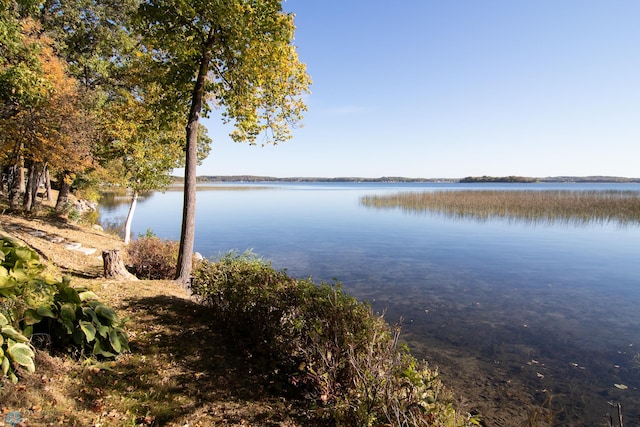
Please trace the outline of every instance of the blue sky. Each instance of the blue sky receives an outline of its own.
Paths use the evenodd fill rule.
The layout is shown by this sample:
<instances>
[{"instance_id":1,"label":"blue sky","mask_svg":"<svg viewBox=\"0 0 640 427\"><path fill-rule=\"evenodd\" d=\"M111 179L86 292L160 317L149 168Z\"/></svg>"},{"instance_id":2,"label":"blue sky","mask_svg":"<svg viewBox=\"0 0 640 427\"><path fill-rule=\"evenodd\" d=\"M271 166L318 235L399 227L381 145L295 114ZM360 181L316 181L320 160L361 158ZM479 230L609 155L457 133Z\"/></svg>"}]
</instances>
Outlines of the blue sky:
<instances>
[{"instance_id":1,"label":"blue sky","mask_svg":"<svg viewBox=\"0 0 640 427\"><path fill-rule=\"evenodd\" d=\"M535 0L414 0L393 2L373 0L288 0L284 4L285 9L296 14L296 43L300 57L314 81L307 102L309 109L291 141L275 146L260 147L233 143L227 135L232 130L214 116L204 121L214 142L211 156L199 167L198 175L264 175L280 177L371 177L392 176L444 178L484 175L505 176L611 175L640 178L640 0Z\"/></svg>"}]
</instances>

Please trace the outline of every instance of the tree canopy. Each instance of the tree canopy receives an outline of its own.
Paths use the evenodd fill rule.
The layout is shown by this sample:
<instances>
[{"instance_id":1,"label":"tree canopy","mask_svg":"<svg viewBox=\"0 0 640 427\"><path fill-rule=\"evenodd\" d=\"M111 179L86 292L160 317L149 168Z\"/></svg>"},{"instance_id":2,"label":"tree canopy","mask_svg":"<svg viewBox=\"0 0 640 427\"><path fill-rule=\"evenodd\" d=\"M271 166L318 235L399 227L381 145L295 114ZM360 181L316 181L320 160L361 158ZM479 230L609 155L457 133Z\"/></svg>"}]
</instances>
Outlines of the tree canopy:
<instances>
[{"instance_id":1,"label":"tree canopy","mask_svg":"<svg viewBox=\"0 0 640 427\"><path fill-rule=\"evenodd\" d=\"M21 107L35 106L48 96L48 87L40 59L38 55L39 45L33 37L33 22L28 19L30 13L35 12L35 5L24 1L0 0L0 98L2 103L0 107L0 118L5 119L18 113Z\"/></svg>"},{"instance_id":2,"label":"tree canopy","mask_svg":"<svg viewBox=\"0 0 640 427\"><path fill-rule=\"evenodd\" d=\"M167 102L181 106L190 112L187 119L184 206L177 279L186 283L189 279L194 242L196 166L197 158L197 132L200 116L214 106L222 109L224 122L234 125L230 136L235 141L256 144L259 136L263 135L262 144L283 142L291 137L291 128L301 117L306 108L302 97L308 90L310 80L292 42L295 28L292 14L284 13L280 0L197 0L187 3L177 0L146 0L141 5L137 23L144 38L145 50L153 59L158 75L167 91Z\"/></svg>"},{"instance_id":3,"label":"tree canopy","mask_svg":"<svg viewBox=\"0 0 640 427\"><path fill-rule=\"evenodd\" d=\"M46 170L51 170L58 179L60 194L58 202L64 201L75 177L96 169L108 167L109 180L125 185L135 192L166 185L169 171L178 166L185 166L185 193L178 279L185 281L189 279L194 241L196 164L209 152L209 141L199 119L214 108L222 109L223 124L229 124L232 141L254 144L276 144L287 140L306 108L304 98L311 82L293 44L295 16L283 10L280 0L89 0L0 0L0 91L1 167L15 195L24 194L24 208L30 209L34 194ZM30 189L23 188L26 170Z\"/></svg>"}]
</instances>

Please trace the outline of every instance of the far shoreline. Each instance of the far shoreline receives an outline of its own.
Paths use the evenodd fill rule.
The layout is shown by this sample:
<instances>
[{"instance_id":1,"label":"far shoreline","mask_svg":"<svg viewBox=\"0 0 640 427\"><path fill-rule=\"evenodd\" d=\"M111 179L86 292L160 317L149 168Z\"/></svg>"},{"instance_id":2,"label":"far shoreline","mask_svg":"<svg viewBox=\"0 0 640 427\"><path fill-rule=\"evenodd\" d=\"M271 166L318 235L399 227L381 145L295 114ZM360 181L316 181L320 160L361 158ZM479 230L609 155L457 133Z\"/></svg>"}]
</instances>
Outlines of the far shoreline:
<instances>
[{"instance_id":1,"label":"far shoreline","mask_svg":"<svg viewBox=\"0 0 640 427\"><path fill-rule=\"evenodd\" d=\"M422 178L400 177L380 177L376 178L358 177L281 177L246 175L205 175L196 177L198 184L211 183L269 183L278 182L293 183L300 182L305 183L322 182L329 183L333 182L340 183L463 183L467 184L482 183L606 183L640 183L640 178L632 178L612 176L566 176L544 177L528 177L512 176L500 177L486 176L476 177L470 176L462 178ZM174 184L184 182L184 177L173 176Z\"/></svg>"}]
</instances>

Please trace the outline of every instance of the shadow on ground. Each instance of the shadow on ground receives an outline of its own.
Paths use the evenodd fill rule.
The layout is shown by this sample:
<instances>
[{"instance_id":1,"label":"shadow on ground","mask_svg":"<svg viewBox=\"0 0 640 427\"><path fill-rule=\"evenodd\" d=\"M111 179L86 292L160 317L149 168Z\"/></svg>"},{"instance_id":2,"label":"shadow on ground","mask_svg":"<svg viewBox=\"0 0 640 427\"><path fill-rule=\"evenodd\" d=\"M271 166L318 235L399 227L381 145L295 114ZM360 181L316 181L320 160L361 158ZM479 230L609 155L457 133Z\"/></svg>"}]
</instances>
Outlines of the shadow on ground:
<instances>
[{"instance_id":1,"label":"shadow on ground","mask_svg":"<svg viewBox=\"0 0 640 427\"><path fill-rule=\"evenodd\" d=\"M257 369L249 354L238 351L223 330L215 330L211 327L206 307L186 299L164 295L129 299L121 309L137 321L126 324L130 335L131 354L126 356L111 370L85 371L84 386L78 392L77 398L91 410L99 411L101 406L110 407L109 399L131 400L131 405L127 410L137 415L138 425L185 425L189 423L204 425L249 425L264 426L331 425L314 423L305 414L304 402L287 399L274 394L265 374Z\"/></svg>"}]
</instances>

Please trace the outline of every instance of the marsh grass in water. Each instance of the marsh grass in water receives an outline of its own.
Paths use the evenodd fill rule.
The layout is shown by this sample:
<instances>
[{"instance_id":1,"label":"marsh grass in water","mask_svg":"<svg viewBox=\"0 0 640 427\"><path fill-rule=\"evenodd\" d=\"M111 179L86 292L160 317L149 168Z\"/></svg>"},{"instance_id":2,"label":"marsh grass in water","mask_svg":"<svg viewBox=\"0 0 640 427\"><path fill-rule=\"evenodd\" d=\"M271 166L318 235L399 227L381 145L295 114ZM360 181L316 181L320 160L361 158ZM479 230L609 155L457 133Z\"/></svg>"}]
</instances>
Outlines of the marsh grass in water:
<instances>
[{"instance_id":1,"label":"marsh grass in water","mask_svg":"<svg viewBox=\"0 0 640 427\"><path fill-rule=\"evenodd\" d=\"M600 190L542 190L538 191L524 190L456 190L452 191L418 192L404 192L388 195L370 195L361 197L360 204L367 207L382 209L401 209L408 212L419 213L431 212L459 219L473 219L483 221L494 219L503 219L536 224L568 223L573 224L616 223L623 225L640 224L640 191Z\"/></svg>"}]
</instances>

